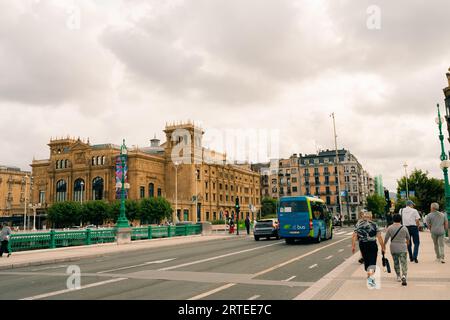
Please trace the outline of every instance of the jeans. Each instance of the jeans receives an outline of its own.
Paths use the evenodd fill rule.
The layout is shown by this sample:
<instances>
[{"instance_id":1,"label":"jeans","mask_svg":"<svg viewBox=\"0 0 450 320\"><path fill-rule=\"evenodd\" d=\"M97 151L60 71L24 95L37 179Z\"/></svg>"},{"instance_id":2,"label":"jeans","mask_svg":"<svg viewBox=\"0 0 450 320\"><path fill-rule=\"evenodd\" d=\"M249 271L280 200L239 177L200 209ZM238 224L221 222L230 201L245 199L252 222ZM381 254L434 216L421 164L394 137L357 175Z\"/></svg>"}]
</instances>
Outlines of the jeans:
<instances>
[{"instance_id":1,"label":"jeans","mask_svg":"<svg viewBox=\"0 0 450 320\"><path fill-rule=\"evenodd\" d=\"M444 235L439 235L431 234L432 239L434 244L434 248L436 255L437 259L444 259Z\"/></svg>"},{"instance_id":2,"label":"jeans","mask_svg":"<svg viewBox=\"0 0 450 320\"><path fill-rule=\"evenodd\" d=\"M8 242L9 241L5 240L1 242L0 251L0 258L3 254L4 253L8 253L8 254L10 253L8 247Z\"/></svg>"},{"instance_id":3,"label":"jeans","mask_svg":"<svg viewBox=\"0 0 450 320\"><path fill-rule=\"evenodd\" d=\"M392 255L394 263L394 268L397 276L401 276L402 275L406 277L408 268L407 267L407 254L406 252L402 252L400 253L392 253Z\"/></svg>"},{"instance_id":4,"label":"jeans","mask_svg":"<svg viewBox=\"0 0 450 320\"><path fill-rule=\"evenodd\" d=\"M365 242L361 241L359 242L359 246L364 262L365 270L368 271L369 266L375 266L376 264L378 252L378 246L376 242L377 241L369 241Z\"/></svg>"},{"instance_id":5,"label":"jeans","mask_svg":"<svg viewBox=\"0 0 450 320\"><path fill-rule=\"evenodd\" d=\"M418 255L420 242L419 235L419 230L417 226L407 226L408 231L410 235L410 239L408 247L408 251L409 257L411 261L417 259ZM412 250L412 242L414 242L414 250Z\"/></svg>"}]
</instances>

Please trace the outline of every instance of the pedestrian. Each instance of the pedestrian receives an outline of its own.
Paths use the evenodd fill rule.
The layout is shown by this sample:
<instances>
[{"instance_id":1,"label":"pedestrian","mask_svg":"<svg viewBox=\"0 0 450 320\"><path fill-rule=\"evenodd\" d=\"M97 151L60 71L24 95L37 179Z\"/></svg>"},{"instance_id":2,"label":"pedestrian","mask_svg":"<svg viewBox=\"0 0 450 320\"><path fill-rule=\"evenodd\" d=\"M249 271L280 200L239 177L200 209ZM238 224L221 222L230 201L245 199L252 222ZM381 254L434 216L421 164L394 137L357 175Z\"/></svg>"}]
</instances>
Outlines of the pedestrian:
<instances>
[{"instance_id":1,"label":"pedestrian","mask_svg":"<svg viewBox=\"0 0 450 320\"><path fill-rule=\"evenodd\" d=\"M429 227L431 235L434 245L436 256L436 261L443 263L445 263L444 246L444 241L445 231L448 230L448 220L447 215L443 213L438 211L439 209L439 203L432 203L430 207L430 212L426 218L426 222Z\"/></svg>"},{"instance_id":2,"label":"pedestrian","mask_svg":"<svg viewBox=\"0 0 450 320\"><path fill-rule=\"evenodd\" d=\"M361 210L358 215L358 219L357 223L363 219L363 217L365 210ZM357 261L361 264L365 263L364 262L364 260L362 256L361 251L360 252L360 259ZM356 229L356 224L355 227Z\"/></svg>"},{"instance_id":3,"label":"pedestrian","mask_svg":"<svg viewBox=\"0 0 450 320\"><path fill-rule=\"evenodd\" d=\"M420 216L417 210L413 208L414 202L410 200L406 200L406 207L400 210L400 214L402 218L402 224L407 227L410 236L410 240L408 246L408 252L410 261L413 262L418 263L418 256L420 243L419 232L420 220ZM412 245L411 238L415 245L413 250Z\"/></svg>"},{"instance_id":4,"label":"pedestrian","mask_svg":"<svg viewBox=\"0 0 450 320\"><path fill-rule=\"evenodd\" d=\"M0 248L0 257L4 256L3 255L3 253L8 253L7 257L9 257L11 256L11 252L10 252L8 247L11 233L11 230L9 226L5 224L0 224L0 230L1 228L0 235L0 239L1 243Z\"/></svg>"},{"instance_id":5,"label":"pedestrian","mask_svg":"<svg viewBox=\"0 0 450 320\"><path fill-rule=\"evenodd\" d=\"M407 228L401 225L402 217L398 214L393 215L393 223L386 231L385 240L384 238L385 245L389 240L391 241L390 248L391 254L393 258L394 263L394 267L397 277L397 281L402 282L403 287L407 285L407 273L408 269L407 262L407 245L410 240L410 236Z\"/></svg>"},{"instance_id":6,"label":"pedestrian","mask_svg":"<svg viewBox=\"0 0 450 320\"><path fill-rule=\"evenodd\" d=\"M250 219L248 213L245 220L246 231L247 229L247 234L250 235Z\"/></svg>"},{"instance_id":7,"label":"pedestrian","mask_svg":"<svg viewBox=\"0 0 450 320\"><path fill-rule=\"evenodd\" d=\"M388 227L393 224L393 216L391 212L387 212L386 215L386 223L387 227Z\"/></svg>"},{"instance_id":8,"label":"pedestrian","mask_svg":"<svg viewBox=\"0 0 450 320\"><path fill-rule=\"evenodd\" d=\"M363 212L362 215L363 219L359 220L356 226L352 239L352 252L355 253L356 249L356 241L359 241L359 246L364 262L364 266L367 276L368 285L373 288L376 287L375 279L371 276L375 273L378 251L377 239L380 244L383 254L385 251L385 245L379 228L376 223L372 221L372 212Z\"/></svg>"}]
</instances>

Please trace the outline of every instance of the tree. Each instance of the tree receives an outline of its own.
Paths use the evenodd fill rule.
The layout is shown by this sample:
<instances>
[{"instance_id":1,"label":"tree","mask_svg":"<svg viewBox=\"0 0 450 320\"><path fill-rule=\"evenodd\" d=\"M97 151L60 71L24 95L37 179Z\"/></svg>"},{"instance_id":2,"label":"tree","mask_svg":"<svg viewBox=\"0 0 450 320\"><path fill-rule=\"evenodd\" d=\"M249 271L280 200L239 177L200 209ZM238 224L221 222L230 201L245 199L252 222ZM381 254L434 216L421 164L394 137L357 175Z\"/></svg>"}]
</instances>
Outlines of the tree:
<instances>
[{"instance_id":1,"label":"tree","mask_svg":"<svg viewBox=\"0 0 450 320\"><path fill-rule=\"evenodd\" d=\"M374 194L367 197L367 205L368 211L371 211L375 218L376 217L380 217L384 216L385 212L386 205L386 201L384 197L377 194Z\"/></svg>"},{"instance_id":2,"label":"tree","mask_svg":"<svg viewBox=\"0 0 450 320\"><path fill-rule=\"evenodd\" d=\"M88 222L95 225L102 225L109 216L110 209L110 205L103 201L89 201L82 204L82 220L85 225Z\"/></svg>"},{"instance_id":3,"label":"tree","mask_svg":"<svg viewBox=\"0 0 450 320\"><path fill-rule=\"evenodd\" d=\"M140 214L139 216L142 224L149 223L160 223L164 219L171 219L173 211L171 205L165 198L161 197L153 198L146 198L141 200L140 205Z\"/></svg>"},{"instance_id":4,"label":"tree","mask_svg":"<svg viewBox=\"0 0 450 320\"><path fill-rule=\"evenodd\" d=\"M64 202L59 202L55 203L49 207L47 214L47 218L52 224L53 228L61 228L68 227L79 224L82 218L82 209L81 204L77 202L66 201Z\"/></svg>"},{"instance_id":5,"label":"tree","mask_svg":"<svg viewBox=\"0 0 450 320\"><path fill-rule=\"evenodd\" d=\"M408 178L408 191L415 191L415 196L410 199L415 203L417 209L422 212L429 212L431 203L435 202L439 203L440 207L443 208L445 207L445 191L444 184L443 180L434 178L429 178L428 173L418 169L415 169ZM397 190L399 200L401 191L406 191L406 177L402 177L398 182Z\"/></svg>"},{"instance_id":6,"label":"tree","mask_svg":"<svg viewBox=\"0 0 450 320\"><path fill-rule=\"evenodd\" d=\"M126 216L129 221L133 221L139 218L140 212L140 204L138 201L134 200L127 199L125 202L125 210ZM121 201L119 200L112 202L109 207L109 219L113 221L114 222L116 222L120 214L120 211Z\"/></svg>"},{"instance_id":7,"label":"tree","mask_svg":"<svg viewBox=\"0 0 450 320\"><path fill-rule=\"evenodd\" d=\"M264 216L272 215L276 214L277 204L277 200L273 198L268 197L264 197L262 200L261 205L261 215Z\"/></svg>"}]
</instances>

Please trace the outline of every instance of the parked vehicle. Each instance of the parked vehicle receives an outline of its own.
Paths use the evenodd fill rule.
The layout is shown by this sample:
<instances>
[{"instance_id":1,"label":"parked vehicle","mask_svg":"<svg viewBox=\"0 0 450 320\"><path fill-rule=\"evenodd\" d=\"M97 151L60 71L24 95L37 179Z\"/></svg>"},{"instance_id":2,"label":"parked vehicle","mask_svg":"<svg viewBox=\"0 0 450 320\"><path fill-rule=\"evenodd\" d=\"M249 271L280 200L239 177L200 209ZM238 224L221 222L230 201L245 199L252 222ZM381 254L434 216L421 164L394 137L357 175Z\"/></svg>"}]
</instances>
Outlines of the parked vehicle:
<instances>
[{"instance_id":1,"label":"parked vehicle","mask_svg":"<svg viewBox=\"0 0 450 320\"><path fill-rule=\"evenodd\" d=\"M256 223L254 227L254 238L257 242L260 238L265 238L269 239L273 237L277 239L277 241L280 237L279 236L279 224L277 219L263 219L265 220L260 220L256 221Z\"/></svg>"}]
</instances>

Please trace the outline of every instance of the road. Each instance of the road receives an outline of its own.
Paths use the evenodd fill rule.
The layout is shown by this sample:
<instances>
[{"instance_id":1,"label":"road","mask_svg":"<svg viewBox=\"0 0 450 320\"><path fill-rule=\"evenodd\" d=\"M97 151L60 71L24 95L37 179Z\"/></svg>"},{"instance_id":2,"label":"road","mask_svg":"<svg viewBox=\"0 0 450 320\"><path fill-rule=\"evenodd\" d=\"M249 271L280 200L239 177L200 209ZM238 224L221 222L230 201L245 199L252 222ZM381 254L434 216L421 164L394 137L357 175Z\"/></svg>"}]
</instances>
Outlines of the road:
<instances>
[{"instance_id":1,"label":"road","mask_svg":"<svg viewBox=\"0 0 450 320\"><path fill-rule=\"evenodd\" d=\"M69 299L87 299L91 300L110 299L126 299L195 300L206 299L229 300L263 300L292 299L301 293L351 256L351 228L336 228L334 238L319 244L305 243L288 245L282 240L268 240L254 241L251 236L209 241L192 245L180 245L126 253L106 255L102 257L81 259L70 264L78 266L81 273L80 284L81 288L77 290L68 289L67 284L69 276L66 272L69 265L60 263L31 267L13 269L0 272L0 299ZM78 283L69 279L69 283Z\"/></svg>"}]
</instances>

